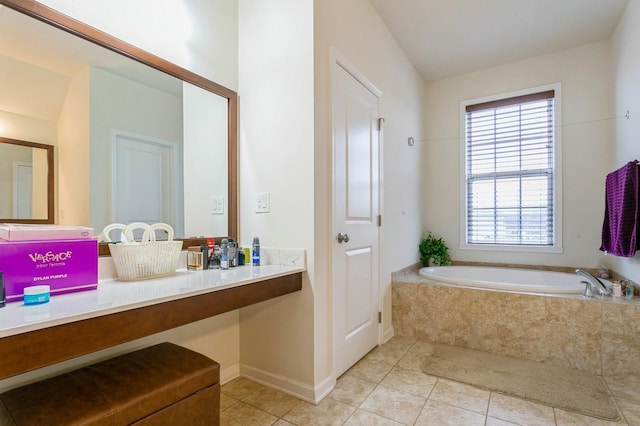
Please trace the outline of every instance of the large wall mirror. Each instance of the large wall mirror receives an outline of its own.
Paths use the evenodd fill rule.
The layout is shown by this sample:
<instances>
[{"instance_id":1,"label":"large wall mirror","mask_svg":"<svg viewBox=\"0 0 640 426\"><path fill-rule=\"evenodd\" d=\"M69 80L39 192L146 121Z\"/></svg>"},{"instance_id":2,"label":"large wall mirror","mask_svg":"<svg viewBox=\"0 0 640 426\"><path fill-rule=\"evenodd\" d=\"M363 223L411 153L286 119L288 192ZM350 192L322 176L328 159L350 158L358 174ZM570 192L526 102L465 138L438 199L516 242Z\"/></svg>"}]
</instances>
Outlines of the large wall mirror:
<instances>
[{"instance_id":1,"label":"large wall mirror","mask_svg":"<svg viewBox=\"0 0 640 426\"><path fill-rule=\"evenodd\" d=\"M0 0L0 105L0 137L10 140L30 141L55 147L55 195L49 194L55 201L55 223L91 226L98 232L108 223L165 222L173 226L178 237L221 236L237 236L237 95L231 90L57 12L31 0ZM0 205L4 205L5 192L0 191Z\"/></svg>"}]
</instances>

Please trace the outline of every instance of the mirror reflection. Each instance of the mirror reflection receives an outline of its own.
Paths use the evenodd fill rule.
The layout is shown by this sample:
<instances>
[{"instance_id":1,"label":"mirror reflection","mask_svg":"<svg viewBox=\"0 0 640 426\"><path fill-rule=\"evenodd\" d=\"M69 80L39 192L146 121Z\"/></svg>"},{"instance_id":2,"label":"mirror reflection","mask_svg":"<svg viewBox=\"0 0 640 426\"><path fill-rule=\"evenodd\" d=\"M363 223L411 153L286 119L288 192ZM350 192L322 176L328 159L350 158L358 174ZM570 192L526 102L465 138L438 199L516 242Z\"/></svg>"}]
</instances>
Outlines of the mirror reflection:
<instances>
[{"instance_id":1,"label":"mirror reflection","mask_svg":"<svg viewBox=\"0 0 640 426\"><path fill-rule=\"evenodd\" d=\"M55 146L57 161L56 223L91 226L98 232L108 223L165 222L174 226L177 236L228 235L228 99L188 83L0 5L0 80L11 83L0 86L0 136L41 142ZM1 191L0 204L4 205L8 193Z\"/></svg>"},{"instance_id":2,"label":"mirror reflection","mask_svg":"<svg viewBox=\"0 0 640 426\"><path fill-rule=\"evenodd\" d=\"M53 188L53 173L50 173L50 164L53 159L53 147L29 142L0 137L0 201L0 222L45 223L52 223L53 217L50 221L50 210L53 206L53 200L49 193L49 188Z\"/></svg>"}]
</instances>

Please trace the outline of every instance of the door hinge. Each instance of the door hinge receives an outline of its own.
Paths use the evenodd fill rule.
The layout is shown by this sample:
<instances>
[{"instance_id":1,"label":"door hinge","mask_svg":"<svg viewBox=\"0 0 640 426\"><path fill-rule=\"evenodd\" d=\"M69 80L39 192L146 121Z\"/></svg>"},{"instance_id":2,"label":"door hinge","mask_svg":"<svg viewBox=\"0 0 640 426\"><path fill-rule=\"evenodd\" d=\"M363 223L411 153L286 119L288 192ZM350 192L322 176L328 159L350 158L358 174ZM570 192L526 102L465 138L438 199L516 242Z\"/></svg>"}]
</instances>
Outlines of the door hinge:
<instances>
[{"instance_id":1,"label":"door hinge","mask_svg":"<svg viewBox=\"0 0 640 426\"><path fill-rule=\"evenodd\" d=\"M377 130L380 131L382 130L383 124L385 121L386 120L382 117L379 117L377 121Z\"/></svg>"},{"instance_id":2,"label":"door hinge","mask_svg":"<svg viewBox=\"0 0 640 426\"><path fill-rule=\"evenodd\" d=\"M382 226L382 217L381 215L377 215L377 226L380 227Z\"/></svg>"},{"instance_id":3,"label":"door hinge","mask_svg":"<svg viewBox=\"0 0 640 426\"><path fill-rule=\"evenodd\" d=\"M382 322L382 312L379 311L378 314L378 323L381 324Z\"/></svg>"}]
</instances>

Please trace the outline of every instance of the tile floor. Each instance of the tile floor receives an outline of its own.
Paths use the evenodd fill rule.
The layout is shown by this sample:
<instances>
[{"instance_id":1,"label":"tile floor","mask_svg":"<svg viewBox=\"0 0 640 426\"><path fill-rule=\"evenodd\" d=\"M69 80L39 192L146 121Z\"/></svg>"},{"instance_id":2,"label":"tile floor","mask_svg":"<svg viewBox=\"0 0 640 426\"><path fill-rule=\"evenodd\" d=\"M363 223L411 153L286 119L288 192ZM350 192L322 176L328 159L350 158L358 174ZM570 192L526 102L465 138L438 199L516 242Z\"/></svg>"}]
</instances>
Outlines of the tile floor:
<instances>
[{"instance_id":1,"label":"tile floor","mask_svg":"<svg viewBox=\"0 0 640 426\"><path fill-rule=\"evenodd\" d=\"M608 422L479 388L427 375L420 371L419 358L426 345L409 338L395 337L387 343L373 350L338 379L335 389L316 406L243 378L236 379L222 386L221 395L221 426L277 425L480 425L495 426L518 425L598 425L640 425L640 377L606 378L607 385L621 413L622 420L617 423Z\"/></svg>"}]
</instances>

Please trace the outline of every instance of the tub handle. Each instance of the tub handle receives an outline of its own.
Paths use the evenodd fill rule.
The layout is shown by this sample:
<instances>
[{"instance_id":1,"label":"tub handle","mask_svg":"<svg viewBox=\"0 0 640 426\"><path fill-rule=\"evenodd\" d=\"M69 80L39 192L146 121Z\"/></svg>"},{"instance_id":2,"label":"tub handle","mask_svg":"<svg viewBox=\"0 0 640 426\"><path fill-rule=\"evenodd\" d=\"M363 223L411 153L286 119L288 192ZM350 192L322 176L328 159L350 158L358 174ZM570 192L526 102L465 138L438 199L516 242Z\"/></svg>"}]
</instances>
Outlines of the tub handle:
<instances>
[{"instance_id":1,"label":"tub handle","mask_svg":"<svg viewBox=\"0 0 640 426\"><path fill-rule=\"evenodd\" d=\"M583 296L586 297L594 297L594 294L592 290L592 284L589 282L585 281L581 281L581 283L585 284L585 289L583 293Z\"/></svg>"}]
</instances>

